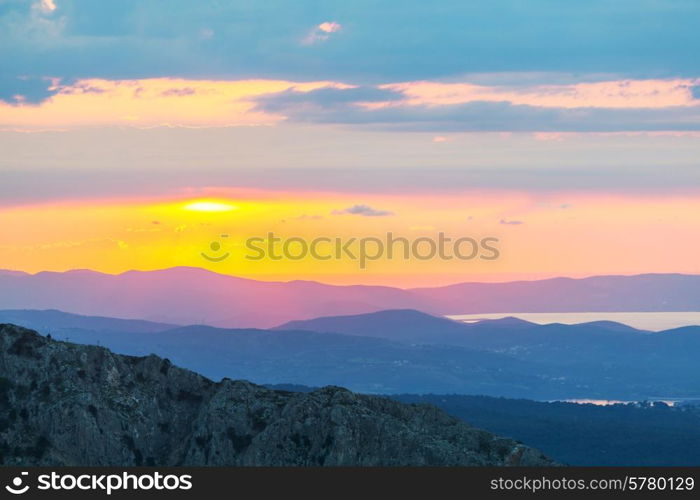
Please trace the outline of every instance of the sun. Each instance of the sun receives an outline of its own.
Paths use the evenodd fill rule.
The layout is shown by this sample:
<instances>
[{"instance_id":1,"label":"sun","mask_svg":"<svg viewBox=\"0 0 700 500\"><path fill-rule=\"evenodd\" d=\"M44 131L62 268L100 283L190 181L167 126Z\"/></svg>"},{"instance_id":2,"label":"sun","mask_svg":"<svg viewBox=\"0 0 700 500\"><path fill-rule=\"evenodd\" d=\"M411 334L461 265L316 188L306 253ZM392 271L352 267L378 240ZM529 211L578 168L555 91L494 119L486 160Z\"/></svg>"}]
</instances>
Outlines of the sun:
<instances>
[{"instance_id":1,"label":"sun","mask_svg":"<svg viewBox=\"0 0 700 500\"><path fill-rule=\"evenodd\" d=\"M202 200L189 203L183 206L183 209L191 211L204 212L227 212L237 210L238 208L237 206L229 203L217 201L212 201Z\"/></svg>"}]
</instances>

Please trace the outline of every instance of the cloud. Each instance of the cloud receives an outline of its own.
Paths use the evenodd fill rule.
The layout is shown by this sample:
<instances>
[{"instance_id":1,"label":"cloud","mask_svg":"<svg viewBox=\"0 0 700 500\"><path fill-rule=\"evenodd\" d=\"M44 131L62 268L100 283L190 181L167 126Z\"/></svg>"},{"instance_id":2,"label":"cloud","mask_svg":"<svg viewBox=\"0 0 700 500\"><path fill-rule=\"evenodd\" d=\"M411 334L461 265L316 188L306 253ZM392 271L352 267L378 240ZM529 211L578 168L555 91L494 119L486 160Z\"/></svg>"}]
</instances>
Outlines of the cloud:
<instances>
[{"instance_id":1,"label":"cloud","mask_svg":"<svg viewBox=\"0 0 700 500\"><path fill-rule=\"evenodd\" d=\"M168 199L219 196L225 193L233 199L240 196L241 190L260 190L307 193L311 192L344 193L344 200L366 195L403 195L421 193L465 195L483 192L517 192L544 193L557 199L562 192L610 193L617 195L667 196L680 199L697 199L700 182L697 141L687 140L675 149L688 151L674 159L675 139L657 143L656 151L648 146L656 140L643 136L623 143L615 142L606 147L602 142L586 142L572 153L578 164L544 147L539 161L526 152L531 148L515 146L517 164L508 166L491 161L494 154L484 154L480 165L470 164L460 156L461 168L445 167L432 152L424 156L410 144L393 143L386 153L369 155L372 161L381 156L390 166L379 167L367 161L358 166L341 167L325 165L307 168L285 163L289 150L278 151L281 168L269 168L259 154L272 140L254 141L247 135L239 141L234 139L238 132L227 130L155 129L143 132L127 128L100 138L106 129L97 132L32 134L13 134L5 139L0 133L0 149L14 153L19 143L33 146L25 167L17 168L6 158L0 166L0 207L59 201L117 198L132 199L139 197ZM424 165L392 164L398 150L417 155ZM124 140L124 134L137 134L152 146L144 148L133 142ZM221 162L215 168L206 154L221 149ZM104 164L99 161L116 148L125 152ZM621 149L641 150L631 157L618 154ZM34 138L47 135L54 136L55 145ZM348 155L357 148L358 138L349 141ZM229 159L234 156L246 159L233 167ZM305 152L317 146L309 142L299 150ZM161 144L173 145L174 151L164 152ZM470 151L478 151L480 138L475 140ZM69 145L76 155L63 153ZM210 190L213 185L219 186L215 194ZM197 169L187 168L193 164L202 165ZM425 145L424 141L414 141L417 146ZM221 135L212 142L211 134ZM249 129L257 133L261 127Z\"/></svg>"},{"instance_id":2,"label":"cloud","mask_svg":"<svg viewBox=\"0 0 700 500\"><path fill-rule=\"evenodd\" d=\"M337 85L333 87L328 87L302 92L292 88L276 93L272 93L251 99L255 104L256 111L284 116L292 121L312 122L325 123L333 116L343 116L348 112L359 111L363 109L359 103L384 102L401 99L401 95L391 90L367 86L354 87Z\"/></svg>"},{"instance_id":3,"label":"cloud","mask_svg":"<svg viewBox=\"0 0 700 500\"><path fill-rule=\"evenodd\" d=\"M518 82L514 81L509 85L486 85L469 82L451 82L419 81L383 85L379 87L397 91L404 95L403 103L407 105L454 105L472 102L506 102L516 105L526 105L538 107L569 108L665 108L673 106L691 106L700 104L691 91L692 86L700 80L694 79L656 79L634 80L627 79L590 82L578 82L562 84L535 84L525 81Z\"/></svg>"},{"instance_id":4,"label":"cloud","mask_svg":"<svg viewBox=\"0 0 700 500\"><path fill-rule=\"evenodd\" d=\"M338 215L357 215L371 217L389 216L394 215L393 212L388 211L375 209L367 205L359 204L340 210L334 210L331 214Z\"/></svg>"},{"instance_id":5,"label":"cloud","mask_svg":"<svg viewBox=\"0 0 700 500\"><path fill-rule=\"evenodd\" d=\"M332 21L326 21L314 27L302 41L302 45L312 45L318 43L327 41L332 33L336 33L342 29L342 27L339 23Z\"/></svg>"},{"instance_id":6,"label":"cloud","mask_svg":"<svg viewBox=\"0 0 700 500\"><path fill-rule=\"evenodd\" d=\"M499 224L504 225L521 225L525 223L523 221L515 220L511 220L501 219L499 222Z\"/></svg>"},{"instance_id":7,"label":"cloud","mask_svg":"<svg viewBox=\"0 0 700 500\"><path fill-rule=\"evenodd\" d=\"M301 94L310 90L343 85L333 82L296 82L281 80L190 80L170 78L140 80L113 80L87 79L64 83L52 83L44 79L34 80L20 80L22 95L11 92L6 105L0 104L0 126L45 129L55 127L63 129L84 126L127 125L139 127L169 126L216 127L251 125L272 125L285 117L256 110L252 99L290 89ZM21 105L28 103L38 104L31 107Z\"/></svg>"},{"instance_id":8,"label":"cloud","mask_svg":"<svg viewBox=\"0 0 700 500\"><path fill-rule=\"evenodd\" d=\"M29 104L39 104L57 93L59 89L51 78L43 77L30 77L20 76L16 77L0 75L0 100L12 105Z\"/></svg>"},{"instance_id":9,"label":"cloud","mask_svg":"<svg viewBox=\"0 0 700 500\"><path fill-rule=\"evenodd\" d=\"M538 141L563 141L566 134L559 132L535 132L533 135L534 139Z\"/></svg>"},{"instance_id":10,"label":"cloud","mask_svg":"<svg viewBox=\"0 0 700 500\"><path fill-rule=\"evenodd\" d=\"M324 22L317 26L319 30L326 33L331 33L339 31L341 29L341 25L339 23L333 22Z\"/></svg>"},{"instance_id":11,"label":"cloud","mask_svg":"<svg viewBox=\"0 0 700 500\"><path fill-rule=\"evenodd\" d=\"M700 34L697 29L700 3L691 1L661 2L657 0L564 2L533 2L523 9L521 0L494 0L490 2L470 2L406 0L399 9L389 2L349 2L345 0L240 2L172 0L163 8L164 2L128 0L6 0L0 4L0 57L5 75L54 76L64 78L141 79L176 75L187 78L281 78L293 80L327 79L377 83L451 78L470 73L518 73L614 74L625 78L686 76L697 77L700 73ZM312 26L312 42L322 51L298 46ZM315 43L328 37L335 43ZM542 75L539 82L550 81Z\"/></svg>"},{"instance_id":12,"label":"cloud","mask_svg":"<svg viewBox=\"0 0 700 500\"><path fill-rule=\"evenodd\" d=\"M55 0L40 0L37 4L39 8L43 11L48 13L51 12L55 11L57 7L54 1Z\"/></svg>"},{"instance_id":13,"label":"cloud","mask_svg":"<svg viewBox=\"0 0 700 500\"><path fill-rule=\"evenodd\" d=\"M291 219L298 220L320 220L324 218L322 215L313 215L304 214L295 217L291 217Z\"/></svg>"},{"instance_id":14,"label":"cloud","mask_svg":"<svg viewBox=\"0 0 700 500\"><path fill-rule=\"evenodd\" d=\"M452 83L421 81L371 86L347 86L342 88L324 89L309 93L301 94L292 90L274 95L262 97L261 105L280 110L300 104L308 108L312 105L325 106L341 104L350 104L371 111L395 108L445 108L474 103L505 103L517 106L530 106L536 108L561 109L664 109L675 107L694 107L700 105L700 101L693 93L693 86L699 79L641 80L618 80L550 85L531 85L525 74L521 83L514 80L508 85L481 85L468 82Z\"/></svg>"},{"instance_id":15,"label":"cloud","mask_svg":"<svg viewBox=\"0 0 700 500\"><path fill-rule=\"evenodd\" d=\"M295 88L290 88L280 92L264 95L254 99L261 109L273 112L285 112L296 107L307 110L312 107L317 107L325 109L339 108L347 105L356 106L360 103L388 102L402 99L402 95L393 90L369 86L336 85L302 92Z\"/></svg>"},{"instance_id":16,"label":"cloud","mask_svg":"<svg viewBox=\"0 0 700 500\"><path fill-rule=\"evenodd\" d=\"M174 88L168 89L160 93L161 96L166 97L176 96L177 97L186 96L190 96L196 94L196 90L191 87L186 87L184 88Z\"/></svg>"},{"instance_id":17,"label":"cloud","mask_svg":"<svg viewBox=\"0 0 700 500\"><path fill-rule=\"evenodd\" d=\"M700 103L689 102L683 105L673 105L665 107L563 107L526 104L514 104L507 101L476 101L433 104L408 102L402 90L381 85L377 90L385 91L388 99L384 102L376 98L372 100L361 98L362 94L373 95L372 86L358 89L327 89L302 93L289 91L256 99L258 110L286 116L289 121L371 126L377 129L400 131L446 132L537 132L539 139L558 139L562 132L700 131ZM353 96L353 90L359 93Z\"/></svg>"},{"instance_id":18,"label":"cloud","mask_svg":"<svg viewBox=\"0 0 700 500\"><path fill-rule=\"evenodd\" d=\"M282 121L323 124L359 125L380 130L435 132L433 142L447 142L449 132L532 132L538 141L559 141L576 132L700 132L700 100L694 97L696 79L628 81L609 81L550 86L532 85L527 81L518 87L513 80L509 85L486 86L469 83L416 82L395 84L356 85L341 81L237 80L195 80L180 78L164 78L112 80L98 79L61 80L57 78L1 77L0 82L0 100L11 106L1 109L0 125L18 128L41 128L127 124L141 127L164 126L185 126L208 127L246 125L272 125Z\"/></svg>"},{"instance_id":19,"label":"cloud","mask_svg":"<svg viewBox=\"0 0 700 500\"><path fill-rule=\"evenodd\" d=\"M56 83L55 90L56 94L68 95L91 94L103 94L107 92L108 89L83 81L69 83L65 82L60 85Z\"/></svg>"}]
</instances>

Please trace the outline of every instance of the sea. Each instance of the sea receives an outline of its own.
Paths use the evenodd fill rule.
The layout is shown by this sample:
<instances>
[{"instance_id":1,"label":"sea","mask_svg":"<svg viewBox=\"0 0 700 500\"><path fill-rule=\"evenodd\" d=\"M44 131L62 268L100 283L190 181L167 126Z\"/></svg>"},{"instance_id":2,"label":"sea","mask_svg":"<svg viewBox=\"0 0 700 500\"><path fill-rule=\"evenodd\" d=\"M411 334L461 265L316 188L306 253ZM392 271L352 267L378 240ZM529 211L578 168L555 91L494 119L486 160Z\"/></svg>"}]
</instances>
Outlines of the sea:
<instances>
[{"instance_id":1,"label":"sea","mask_svg":"<svg viewBox=\"0 0 700 500\"><path fill-rule=\"evenodd\" d=\"M499 319L507 317L514 317L537 324L549 324L553 323L570 324L575 324L599 321L611 321L624 324L638 329L650 331L659 331L688 326L700 326L700 312L574 312L568 313L497 313L449 315L451 319L470 323L488 319Z\"/></svg>"}]
</instances>

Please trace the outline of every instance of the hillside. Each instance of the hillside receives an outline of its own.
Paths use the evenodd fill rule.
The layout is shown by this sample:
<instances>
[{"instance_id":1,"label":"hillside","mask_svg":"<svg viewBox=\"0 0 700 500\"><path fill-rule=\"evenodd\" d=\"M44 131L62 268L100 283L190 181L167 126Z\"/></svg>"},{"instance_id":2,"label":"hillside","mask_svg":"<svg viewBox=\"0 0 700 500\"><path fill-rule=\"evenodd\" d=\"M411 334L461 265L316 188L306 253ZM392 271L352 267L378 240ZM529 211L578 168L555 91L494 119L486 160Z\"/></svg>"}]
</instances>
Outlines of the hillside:
<instances>
[{"instance_id":1,"label":"hillside","mask_svg":"<svg viewBox=\"0 0 700 500\"><path fill-rule=\"evenodd\" d=\"M432 406L406 405L382 398L358 395L337 387L328 387L306 394L268 390L244 381L223 380L218 384L155 356L135 357L116 355L104 348L58 342L21 327L0 324L0 449L4 465L113 465L118 466L141 465L391 465L548 465L552 462L531 448L471 427Z\"/></svg>"},{"instance_id":2,"label":"hillside","mask_svg":"<svg viewBox=\"0 0 700 500\"><path fill-rule=\"evenodd\" d=\"M403 394L391 397L402 402L432 404L455 416L492 432L511 436L539 449L559 462L579 466L700 466L700 407L691 405L671 407L661 403L618 404L605 406L560 402L541 402L518 399L495 398L483 396Z\"/></svg>"}]
</instances>

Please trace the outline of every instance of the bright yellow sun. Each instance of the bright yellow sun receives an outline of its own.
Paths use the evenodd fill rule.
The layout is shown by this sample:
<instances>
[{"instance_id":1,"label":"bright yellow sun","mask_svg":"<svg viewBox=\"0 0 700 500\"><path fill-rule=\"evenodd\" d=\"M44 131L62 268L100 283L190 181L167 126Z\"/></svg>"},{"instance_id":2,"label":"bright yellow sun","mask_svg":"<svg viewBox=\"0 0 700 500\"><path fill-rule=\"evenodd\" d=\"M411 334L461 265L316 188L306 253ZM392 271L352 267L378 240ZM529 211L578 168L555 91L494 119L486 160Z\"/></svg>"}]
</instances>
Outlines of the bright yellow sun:
<instances>
[{"instance_id":1,"label":"bright yellow sun","mask_svg":"<svg viewBox=\"0 0 700 500\"><path fill-rule=\"evenodd\" d=\"M203 212L226 212L236 210L239 208L234 205L228 203L216 201L195 201L187 204L183 207L185 210Z\"/></svg>"}]
</instances>

